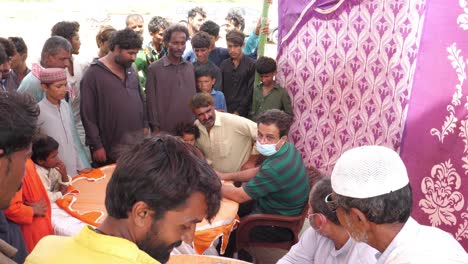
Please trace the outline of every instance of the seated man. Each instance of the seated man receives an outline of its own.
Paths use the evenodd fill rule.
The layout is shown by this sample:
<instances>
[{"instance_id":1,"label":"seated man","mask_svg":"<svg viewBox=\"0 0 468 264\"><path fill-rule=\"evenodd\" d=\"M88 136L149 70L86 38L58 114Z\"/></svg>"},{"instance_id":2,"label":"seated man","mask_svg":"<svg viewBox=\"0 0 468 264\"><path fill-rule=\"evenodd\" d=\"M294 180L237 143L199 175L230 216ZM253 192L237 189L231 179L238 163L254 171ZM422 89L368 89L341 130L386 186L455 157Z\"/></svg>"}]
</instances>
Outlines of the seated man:
<instances>
[{"instance_id":1,"label":"seated man","mask_svg":"<svg viewBox=\"0 0 468 264\"><path fill-rule=\"evenodd\" d=\"M308 219L311 226L302 235L299 242L291 248L287 254L276 263L281 264L312 263L330 264L363 263L375 263L375 258L376 250L364 243L359 243L354 241L339 222L335 212L329 210L325 201L326 196L332 192L330 178L326 177L320 177L313 185L309 200L309 208Z\"/></svg>"},{"instance_id":2,"label":"seated man","mask_svg":"<svg viewBox=\"0 0 468 264\"><path fill-rule=\"evenodd\" d=\"M257 129L255 123L245 118L236 115L215 111L214 102L212 96L206 93L198 93L191 98L190 106L197 119L194 124L198 126L200 132L200 136L196 141L197 145L205 155L208 160L212 162L211 165L216 171L225 172L232 172L239 171L245 163L256 158L258 155L254 152L252 156L252 147L257 135Z\"/></svg>"},{"instance_id":3,"label":"seated man","mask_svg":"<svg viewBox=\"0 0 468 264\"><path fill-rule=\"evenodd\" d=\"M338 160L333 170L331 178L333 193L326 200L331 210L335 210L339 220L354 240L364 242L380 252L376 255L377 263L468 263L468 256L463 248L451 235L437 228L420 225L410 216L413 203L411 187L405 165L396 152L383 146L364 146L354 148L345 152Z\"/></svg>"},{"instance_id":4,"label":"seated man","mask_svg":"<svg viewBox=\"0 0 468 264\"><path fill-rule=\"evenodd\" d=\"M164 263L168 261L171 250L181 244L182 240L193 240L195 225L205 218L212 219L217 213L220 207L220 182L211 168L204 162L191 153L184 143L175 137L166 135L141 140L123 152L117 161L117 166L107 186L105 201L108 216L97 229L86 227L75 237L50 236L42 239L35 249L27 258L26 263L62 263L66 260L68 264L79 263L156 263Z\"/></svg>"},{"instance_id":5,"label":"seated man","mask_svg":"<svg viewBox=\"0 0 468 264\"><path fill-rule=\"evenodd\" d=\"M226 185L222 187L224 197L240 203L239 217L254 213L262 213L292 216L299 215L306 204L310 190L307 172L300 153L291 143L287 142L288 134L292 121L292 117L282 111L275 109L263 113L258 119L258 132L256 146L259 153L267 157L260 167L232 173L217 173L221 180L246 182L241 188ZM291 236L289 230L280 228L260 227L249 235L254 239L261 241L278 241L289 240Z\"/></svg>"}]
</instances>

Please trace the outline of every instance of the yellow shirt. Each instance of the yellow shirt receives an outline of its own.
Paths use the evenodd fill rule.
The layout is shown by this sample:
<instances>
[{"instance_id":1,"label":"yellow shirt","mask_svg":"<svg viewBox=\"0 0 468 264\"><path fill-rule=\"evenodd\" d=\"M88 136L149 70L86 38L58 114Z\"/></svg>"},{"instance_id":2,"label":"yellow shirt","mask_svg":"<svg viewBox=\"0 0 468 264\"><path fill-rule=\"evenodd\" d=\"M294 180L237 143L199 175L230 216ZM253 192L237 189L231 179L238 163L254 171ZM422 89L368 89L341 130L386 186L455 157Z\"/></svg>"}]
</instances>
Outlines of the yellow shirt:
<instances>
[{"instance_id":1,"label":"yellow shirt","mask_svg":"<svg viewBox=\"0 0 468 264\"><path fill-rule=\"evenodd\" d=\"M35 264L36 263L41 264L45 263L50 264L60 263L73 264L83 264L102 263L125 264L135 263L148 264L159 264L159 262L152 258L146 253L140 250L136 244L126 239L96 233L91 226L87 226L82 229L79 234L73 237L49 236L43 238L36 246L32 252L27 258L25 263Z\"/></svg>"},{"instance_id":2,"label":"yellow shirt","mask_svg":"<svg viewBox=\"0 0 468 264\"><path fill-rule=\"evenodd\" d=\"M248 159L252 153L252 148L257 136L257 124L250 120L236 115L215 111L216 116L214 125L211 129L209 134L204 126L197 120L195 122L200 131L200 136L197 140L197 145L203 152L208 160L212 162L212 167L216 170L222 172L232 172L239 171L241 167Z\"/></svg>"}]
</instances>

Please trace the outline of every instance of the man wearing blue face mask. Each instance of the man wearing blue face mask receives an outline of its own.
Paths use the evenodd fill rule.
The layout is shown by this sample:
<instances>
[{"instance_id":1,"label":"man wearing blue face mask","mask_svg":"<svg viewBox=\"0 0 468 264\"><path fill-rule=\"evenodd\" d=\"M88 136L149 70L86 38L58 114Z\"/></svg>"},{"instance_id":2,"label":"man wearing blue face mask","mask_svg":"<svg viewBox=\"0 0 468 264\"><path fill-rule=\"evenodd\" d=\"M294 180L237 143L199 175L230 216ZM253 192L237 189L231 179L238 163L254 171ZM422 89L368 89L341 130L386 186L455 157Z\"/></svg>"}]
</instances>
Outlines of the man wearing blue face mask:
<instances>
[{"instance_id":1,"label":"man wearing blue face mask","mask_svg":"<svg viewBox=\"0 0 468 264\"><path fill-rule=\"evenodd\" d=\"M261 114L257 120L258 129L256 149L267 158L260 167L233 173L217 173L222 180L240 181L246 183L240 188L226 185L222 187L223 196L240 203L239 216L241 217L247 214L262 213L295 216L300 214L307 202L310 189L308 175L300 153L293 145L287 141L289 131L293 118L282 111L275 109ZM250 235L252 239L260 241L283 241L288 239L293 235L289 230L280 228L267 226L254 228Z\"/></svg>"}]
</instances>

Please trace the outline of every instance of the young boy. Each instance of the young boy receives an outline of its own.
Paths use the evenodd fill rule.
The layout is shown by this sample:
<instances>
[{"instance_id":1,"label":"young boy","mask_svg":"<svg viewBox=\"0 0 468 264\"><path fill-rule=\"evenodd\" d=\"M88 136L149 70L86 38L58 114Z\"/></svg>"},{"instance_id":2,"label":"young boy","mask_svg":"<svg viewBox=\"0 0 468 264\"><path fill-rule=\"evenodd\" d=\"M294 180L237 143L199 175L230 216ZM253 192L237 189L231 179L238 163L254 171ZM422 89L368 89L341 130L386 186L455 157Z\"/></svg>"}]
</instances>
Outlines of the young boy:
<instances>
[{"instance_id":1,"label":"young boy","mask_svg":"<svg viewBox=\"0 0 468 264\"><path fill-rule=\"evenodd\" d=\"M36 170L42 181L47 192L50 202L52 203L63 196L71 183L71 179L68 175L64 164L58 156L59 143L56 140L49 136L42 136L33 143L32 150L32 154L31 158L35 164Z\"/></svg>"},{"instance_id":2,"label":"young boy","mask_svg":"<svg viewBox=\"0 0 468 264\"><path fill-rule=\"evenodd\" d=\"M220 66L223 78L223 88L220 90L224 93L226 100L228 112L245 117L247 117L251 107L253 87L255 75L255 60L243 55L242 49L244 44L245 35L241 32L233 28L226 36L227 45L230 58L223 61Z\"/></svg>"},{"instance_id":3,"label":"young boy","mask_svg":"<svg viewBox=\"0 0 468 264\"><path fill-rule=\"evenodd\" d=\"M207 93L211 95L214 101L216 110L225 112L227 111L225 98L222 92L216 90L215 82L216 84L215 70L212 65L206 64L195 67L195 75L196 79L197 89L201 92Z\"/></svg>"},{"instance_id":4,"label":"young boy","mask_svg":"<svg viewBox=\"0 0 468 264\"><path fill-rule=\"evenodd\" d=\"M38 123L40 128L43 133L52 137L59 143L58 155L65 165L67 172L72 176L78 175L78 170L85 168L81 163L78 154L77 146L75 146L72 134L72 131L74 124L71 118L70 108L64 100L67 89L67 77L64 69L58 68L46 68L41 70L39 77L42 89L45 93L45 97L39 102L40 112Z\"/></svg>"},{"instance_id":5,"label":"young boy","mask_svg":"<svg viewBox=\"0 0 468 264\"><path fill-rule=\"evenodd\" d=\"M184 142L193 146L195 146L196 138L197 140L200 136L199 128L195 125L191 123L179 123L176 127L175 131L177 131L175 135L181 138Z\"/></svg>"},{"instance_id":6,"label":"young boy","mask_svg":"<svg viewBox=\"0 0 468 264\"><path fill-rule=\"evenodd\" d=\"M249 115L250 120L256 121L257 117L264 112L271 109L279 109L292 116L293 114L290 97L286 90L278 85L275 81L275 76L277 72L277 65L274 59L267 57L260 57L257 61L255 66L260 78L261 83L253 90L253 96L252 109Z\"/></svg>"},{"instance_id":7,"label":"young boy","mask_svg":"<svg viewBox=\"0 0 468 264\"><path fill-rule=\"evenodd\" d=\"M194 66L197 67L201 65L205 65L207 64L211 65L214 70L214 76L216 80L214 85L215 89L220 89L222 86L222 77L221 72L218 66L216 66L213 62L209 61L209 58L211 42L210 36L208 33L200 31L193 36L191 40L193 50L196 59L193 63Z\"/></svg>"}]
</instances>

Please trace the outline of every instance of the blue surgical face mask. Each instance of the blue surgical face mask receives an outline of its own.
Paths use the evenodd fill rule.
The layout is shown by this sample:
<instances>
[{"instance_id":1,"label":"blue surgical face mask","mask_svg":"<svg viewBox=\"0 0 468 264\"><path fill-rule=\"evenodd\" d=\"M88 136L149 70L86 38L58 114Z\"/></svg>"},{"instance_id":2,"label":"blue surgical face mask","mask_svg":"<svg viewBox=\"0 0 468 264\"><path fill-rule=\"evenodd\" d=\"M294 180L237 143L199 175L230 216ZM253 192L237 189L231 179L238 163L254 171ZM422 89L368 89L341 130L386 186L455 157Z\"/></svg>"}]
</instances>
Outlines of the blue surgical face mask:
<instances>
[{"instance_id":1,"label":"blue surgical face mask","mask_svg":"<svg viewBox=\"0 0 468 264\"><path fill-rule=\"evenodd\" d=\"M277 144L262 144L257 141L256 142L256 147L259 153L265 156L270 156L276 153L277 152L276 147Z\"/></svg>"}]
</instances>

